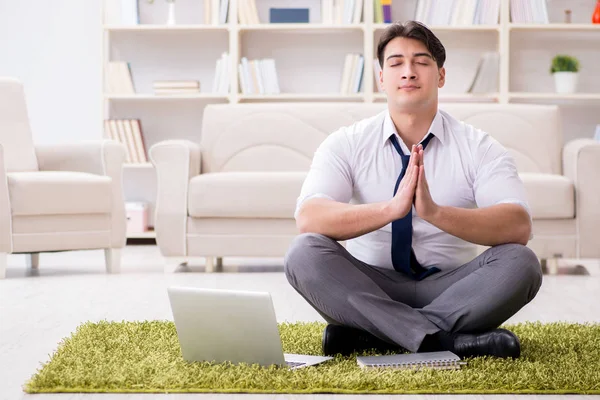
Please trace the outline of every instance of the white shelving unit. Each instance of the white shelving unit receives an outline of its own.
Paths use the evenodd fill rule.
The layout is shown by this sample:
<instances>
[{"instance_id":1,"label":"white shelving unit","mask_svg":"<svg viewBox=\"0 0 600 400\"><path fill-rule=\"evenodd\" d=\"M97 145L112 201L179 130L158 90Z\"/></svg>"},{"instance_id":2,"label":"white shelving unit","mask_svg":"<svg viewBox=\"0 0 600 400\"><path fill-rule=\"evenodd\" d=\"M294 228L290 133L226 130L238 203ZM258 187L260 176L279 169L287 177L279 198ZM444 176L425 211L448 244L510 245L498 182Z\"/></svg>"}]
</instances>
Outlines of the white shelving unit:
<instances>
[{"instance_id":1,"label":"white shelving unit","mask_svg":"<svg viewBox=\"0 0 600 400\"><path fill-rule=\"evenodd\" d=\"M385 102L385 95L377 90L372 61L376 56L377 41L388 24L374 24L373 0L365 0L361 23L342 25L320 23L321 0L255 0L261 24L245 25L238 23L237 12L239 0L229 0L228 22L220 25L203 25L203 0L176 0L176 25L167 25L167 4L165 0L139 0L139 25L121 25L107 19L106 4L117 0L103 0L103 87L106 87L106 66L109 61L125 61L130 64L136 95L103 94L102 119L119 118L140 119L147 149L159 141L170 139L200 140L203 108L208 104L250 102L307 101ZM565 141L578 137L592 137L595 125L599 124L600 86L596 71L600 62L600 26L590 23L595 2L578 0L547 0L550 24L517 24L510 21L510 0L502 0L499 23L494 25L450 26L430 26L447 49L447 84L440 92L440 102L517 102L559 104L562 108ZM249 59L271 58L275 60L281 95L250 95L241 93L237 66L243 56ZM551 58L560 53L578 57L581 64L579 93L567 95L556 94L549 70ZM126 200L154 203L156 188L154 173L150 164L126 165L124 176ZM498 92L479 94L467 93L481 55L484 51L498 51L501 56ZM346 53L366 54L360 93L341 94L339 90ZM152 81L169 79L200 80L200 94L153 95ZM273 7L309 7L310 24L268 24L268 8ZM225 94L212 93L216 61L224 51L230 54L229 92ZM392 20L399 21L413 19L418 0L392 0ZM565 8L572 9L572 23L563 23L562 16ZM153 232L127 235L132 238L153 238Z\"/></svg>"}]
</instances>

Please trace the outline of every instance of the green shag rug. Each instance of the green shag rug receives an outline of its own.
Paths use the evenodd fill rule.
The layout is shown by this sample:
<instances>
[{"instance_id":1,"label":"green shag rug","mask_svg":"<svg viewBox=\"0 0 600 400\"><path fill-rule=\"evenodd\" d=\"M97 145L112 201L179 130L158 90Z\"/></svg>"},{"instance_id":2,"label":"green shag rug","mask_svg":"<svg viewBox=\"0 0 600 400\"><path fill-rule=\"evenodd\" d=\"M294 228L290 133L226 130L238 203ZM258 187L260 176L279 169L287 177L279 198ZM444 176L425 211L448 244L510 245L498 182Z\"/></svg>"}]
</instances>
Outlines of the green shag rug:
<instances>
[{"instance_id":1,"label":"green shag rug","mask_svg":"<svg viewBox=\"0 0 600 400\"><path fill-rule=\"evenodd\" d=\"M444 393L498 394L503 393L587 394L600 393L600 324L542 323L528 323L503 326L517 333L521 340L522 356L516 360L495 359L487 357L468 359L468 364L460 370L364 370L357 366L356 358L339 356L318 366L292 370L274 367L266 368L255 365L242 365L199 363L186 363L182 358L174 323L166 321L131 322L89 322L80 326L72 336L63 340L49 362L43 365L24 386L27 393L70 392L225 392L256 393ZM285 352L321 355L321 340L324 323L284 323L279 325Z\"/></svg>"}]
</instances>

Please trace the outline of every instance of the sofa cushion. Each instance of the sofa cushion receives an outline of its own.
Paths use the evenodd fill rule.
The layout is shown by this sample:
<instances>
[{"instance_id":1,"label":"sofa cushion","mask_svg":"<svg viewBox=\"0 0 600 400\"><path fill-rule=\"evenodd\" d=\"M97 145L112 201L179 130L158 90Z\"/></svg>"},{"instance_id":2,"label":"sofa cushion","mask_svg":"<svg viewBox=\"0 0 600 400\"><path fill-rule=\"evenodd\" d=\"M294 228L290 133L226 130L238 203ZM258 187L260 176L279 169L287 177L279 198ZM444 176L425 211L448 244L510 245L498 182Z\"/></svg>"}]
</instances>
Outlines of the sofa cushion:
<instances>
[{"instance_id":1,"label":"sofa cushion","mask_svg":"<svg viewBox=\"0 0 600 400\"><path fill-rule=\"evenodd\" d=\"M524 184L529 205L534 219L551 219L574 218L575 214L575 192L573 182L569 179L562 175L539 173L519 173Z\"/></svg>"},{"instance_id":2,"label":"sofa cushion","mask_svg":"<svg viewBox=\"0 0 600 400\"><path fill-rule=\"evenodd\" d=\"M198 175L190 180L188 211L190 216L199 218L213 217L224 218L228 217L247 218L293 218L296 201L306 176L306 172L221 172ZM574 185L569 179L561 175L538 173L521 173L519 177L523 180L533 219L553 219L574 218L575 209L574 202Z\"/></svg>"},{"instance_id":3,"label":"sofa cushion","mask_svg":"<svg viewBox=\"0 0 600 400\"><path fill-rule=\"evenodd\" d=\"M70 214L111 213L112 181L110 177L80 172L52 171L40 171L38 172L16 172L7 174L7 178L12 215L49 215Z\"/></svg>"},{"instance_id":4,"label":"sofa cushion","mask_svg":"<svg viewBox=\"0 0 600 400\"><path fill-rule=\"evenodd\" d=\"M191 217L230 217L253 218L294 218L294 212L297 199L306 176L306 172L222 172L216 173L201 174L191 179L189 185L188 212Z\"/></svg>"}]
</instances>

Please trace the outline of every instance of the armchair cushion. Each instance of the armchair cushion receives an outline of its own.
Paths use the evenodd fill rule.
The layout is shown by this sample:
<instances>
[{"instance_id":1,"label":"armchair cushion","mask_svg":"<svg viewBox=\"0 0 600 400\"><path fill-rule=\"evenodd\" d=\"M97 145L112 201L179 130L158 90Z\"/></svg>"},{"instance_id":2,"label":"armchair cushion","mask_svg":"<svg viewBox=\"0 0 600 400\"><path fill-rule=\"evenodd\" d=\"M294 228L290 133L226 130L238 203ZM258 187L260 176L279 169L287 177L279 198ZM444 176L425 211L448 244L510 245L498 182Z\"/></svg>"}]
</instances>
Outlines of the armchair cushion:
<instances>
[{"instance_id":1,"label":"armchair cushion","mask_svg":"<svg viewBox=\"0 0 600 400\"><path fill-rule=\"evenodd\" d=\"M307 172L221 172L217 173L200 174L190 180L188 193L189 215L193 217L230 217L253 218L288 218L293 219L296 200Z\"/></svg>"},{"instance_id":2,"label":"armchair cushion","mask_svg":"<svg viewBox=\"0 0 600 400\"><path fill-rule=\"evenodd\" d=\"M537 219L554 219L575 218L575 189L572 180L562 175L542 173L521 173L520 176L524 184L529 205L532 212L532 218Z\"/></svg>"},{"instance_id":3,"label":"armchair cushion","mask_svg":"<svg viewBox=\"0 0 600 400\"><path fill-rule=\"evenodd\" d=\"M13 216L26 215L30 216L35 215L84 214L103 213L111 213L112 182L110 177L79 172L53 171L37 172L15 172L7 174L8 189L12 214Z\"/></svg>"}]
</instances>

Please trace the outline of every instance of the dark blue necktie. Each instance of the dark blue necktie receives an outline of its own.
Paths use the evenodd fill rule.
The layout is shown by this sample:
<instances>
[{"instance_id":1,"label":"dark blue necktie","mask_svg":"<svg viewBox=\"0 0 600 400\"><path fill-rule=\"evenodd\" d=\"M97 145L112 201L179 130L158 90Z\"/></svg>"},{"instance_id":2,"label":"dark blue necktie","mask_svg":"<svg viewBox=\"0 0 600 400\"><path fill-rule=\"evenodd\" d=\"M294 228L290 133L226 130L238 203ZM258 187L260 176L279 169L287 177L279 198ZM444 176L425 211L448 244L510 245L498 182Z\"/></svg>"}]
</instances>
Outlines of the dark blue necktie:
<instances>
[{"instance_id":1,"label":"dark blue necktie","mask_svg":"<svg viewBox=\"0 0 600 400\"><path fill-rule=\"evenodd\" d=\"M437 267L426 268L420 265L412 249L412 235L413 231L412 224L412 205L410 210L406 216L392 222L392 242L391 246L392 262L395 270L406 274L416 280L421 280L430 275L440 271ZM402 160L402 170L396 182L394 190L395 195L409 163L410 155L405 155L400 146L394 134L390 138L395 148L400 155ZM421 143L424 149L433 136L431 132Z\"/></svg>"}]
</instances>

